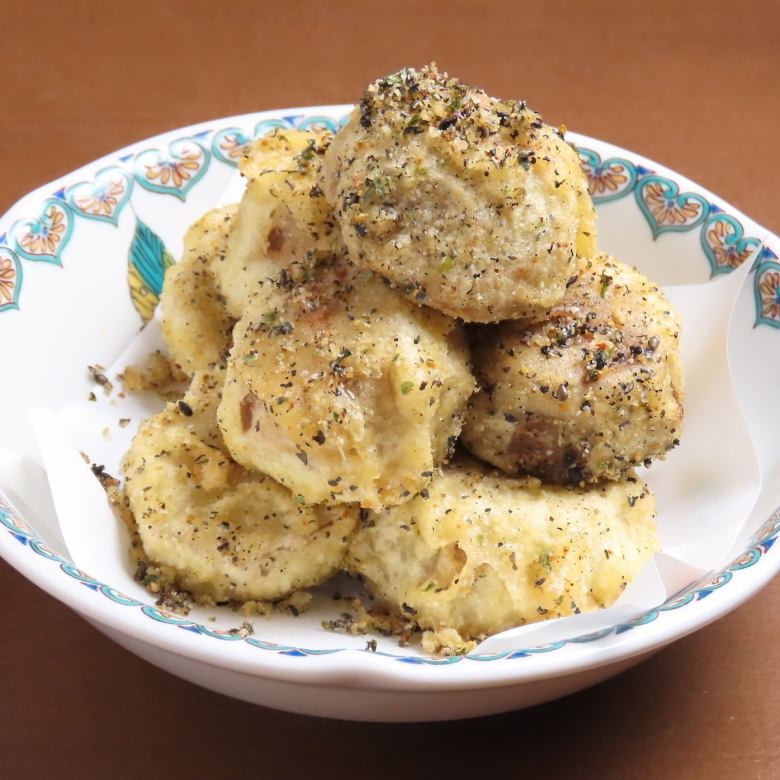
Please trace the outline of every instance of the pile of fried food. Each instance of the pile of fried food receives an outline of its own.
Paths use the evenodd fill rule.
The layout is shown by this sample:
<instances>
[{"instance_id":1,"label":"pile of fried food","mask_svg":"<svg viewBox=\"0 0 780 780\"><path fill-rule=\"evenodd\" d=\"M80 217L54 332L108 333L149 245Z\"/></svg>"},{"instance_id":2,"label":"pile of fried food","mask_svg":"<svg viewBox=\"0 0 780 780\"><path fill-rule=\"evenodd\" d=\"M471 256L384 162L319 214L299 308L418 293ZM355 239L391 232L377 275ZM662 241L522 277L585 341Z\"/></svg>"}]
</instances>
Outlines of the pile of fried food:
<instances>
[{"instance_id":1,"label":"pile of fried food","mask_svg":"<svg viewBox=\"0 0 780 780\"><path fill-rule=\"evenodd\" d=\"M451 638L450 647L521 624L610 606L658 546L653 495L633 469L663 455L678 442L683 414L678 318L659 288L632 267L597 251L594 209L575 149L523 102L497 99L429 67L408 69L374 82L339 133L278 130L249 144L239 166L248 186L240 204L209 211L187 231L182 260L167 272L163 293L163 331L173 359L192 380L186 396L143 424L124 460L125 489L147 560L172 572L177 587L211 602L276 601L318 585L342 570L358 576L383 608L418 627Z\"/></svg>"}]
</instances>

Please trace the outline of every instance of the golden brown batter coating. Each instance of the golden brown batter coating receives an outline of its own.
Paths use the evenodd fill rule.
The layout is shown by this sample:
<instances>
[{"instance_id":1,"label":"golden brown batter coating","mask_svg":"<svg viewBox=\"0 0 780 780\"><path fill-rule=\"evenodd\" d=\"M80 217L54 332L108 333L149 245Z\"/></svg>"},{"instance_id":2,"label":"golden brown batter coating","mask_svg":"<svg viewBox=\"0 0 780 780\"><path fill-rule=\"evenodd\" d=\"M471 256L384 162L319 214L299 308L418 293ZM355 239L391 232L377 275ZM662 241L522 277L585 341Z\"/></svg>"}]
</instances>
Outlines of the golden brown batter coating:
<instances>
[{"instance_id":1,"label":"golden brown batter coating","mask_svg":"<svg viewBox=\"0 0 780 780\"><path fill-rule=\"evenodd\" d=\"M609 607L659 546L654 519L654 498L645 484L634 477L584 488L543 485L535 478L511 478L474 462L462 460L438 473L427 489L402 506L367 515L350 544L346 562L348 570L363 577L371 591L393 611L423 628L435 631L454 629L466 640L531 622Z\"/></svg>"},{"instance_id":2,"label":"golden brown batter coating","mask_svg":"<svg viewBox=\"0 0 780 780\"><path fill-rule=\"evenodd\" d=\"M353 262L383 275L416 300L468 321L489 322L517 318L560 301L578 254L589 256L595 251L595 214L576 151L523 102L495 99L438 71L433 65L418 70L406 69L369 85L364 97L323 157L322 188L334 209Z\"/></svg>"},{"instance_id":3,"label":"golden brown batter coating","mask_svg":"<svg viewBox=\"0 0 780 780\"><path fill-rule=\"evenodd\" d=\"M307 503L356 501L366 508L401 503L430 480L434 466L447 458L461 427L465 406L476 384L468 366L468 351L461 325L442 314L404 299L371 273L342 261L315 269L315 279L290 292L287 304L279 310L249 309L237 325L219 417L227 445L238 462L273 476Z\"/></svg>"},{"instance_id":4,"label":"golden brown batter coating","mask_svg":"<svg viewBox=\"0 0 780 780\"><path fill-rule=\"evenodd\" d=\"M124 459L125 491L142 540L144 552L152 564L174 569L176 586L217 601L275 600L325 581L338 569L359 512L354 506L314 507L301 505L288 490L266 476L243 469L226 453L216 421L216 410L225 372L197 372L185 397L143 423Z\"/></svg>"},{"instance_id":5,"label":"golden brown batter coating","mask_svg":"<svg viewBox=\"0 0 780 780\"><path fill-rule=\"evenodd\" d=\"M330 208L317 183L320 160L332 136L326 131L277 131L253 141L242 157L239 168L247 181L246 190L239 206L224 257L215 270L220 289L225 297L230 314L237 319L241 316L251 298L262 298L270 310L283 301L290 286L306 281L314 264L346 252Z\"/></svg>"},{"instance_id":6,"label":"golden brown batter coating","mask_svg":"<svg viewBox=\"0 0 780 780\"><path fill-rule=\"evenodd\" d=\"M683 414L683 380L679 353L680 321L662 292L639 272L603 254L592 260L582 260L563 301L534 322L505 322L496 327L480 329L474 351L475 370L484 389L474 398L461 439L471 452L511 474L524 473L562 484L621 478L632 467L665 454L680 439Z\"/></svg>"},{"instance_id":7,"label":"golden brown batter coating","mask_svg":"<svg viewBox=\"0 0 780 780\"><path fill-rule=\"evenodd\" d=\"M163 314L162 331L174 362L187 374L224 364L231 344L231 333L235 320L228 314L224 299L220 293L214 277L214 268L223 258L236 208L234 205L210 210L196 221L188 230L183 239L184 248L181 260L166 271L161 300Z\"/></svg>"},{"instance_id":8,"label":"golden brown batter coating","mask_svg":"<svg viewBox=\"0 0 780 780\"><path fill-rule=\"evenodd\" d=\"M652 495L632 467L664 454L678 440L683 414L678 319L660 290L640 273L597 251L594 208L575 149L521 101L498 100L431 67L404 70L373 83L339 134L280 130L250 143L239 164L248 186L240 205L208 212L188 230L182 261L168 272L162 297L164 334L175 360L193 380L186 396L142 424L123 463L128 499L149 564L173 574L173 585L214 601L275 601L322 582L341 568L360 576L392 613L427 631L422 647L464 651L474 639L521 624L610 606L658 546ZM461 454L451 461L462 427L465 447L506 474Z\"/></svg>"}]
</instances>

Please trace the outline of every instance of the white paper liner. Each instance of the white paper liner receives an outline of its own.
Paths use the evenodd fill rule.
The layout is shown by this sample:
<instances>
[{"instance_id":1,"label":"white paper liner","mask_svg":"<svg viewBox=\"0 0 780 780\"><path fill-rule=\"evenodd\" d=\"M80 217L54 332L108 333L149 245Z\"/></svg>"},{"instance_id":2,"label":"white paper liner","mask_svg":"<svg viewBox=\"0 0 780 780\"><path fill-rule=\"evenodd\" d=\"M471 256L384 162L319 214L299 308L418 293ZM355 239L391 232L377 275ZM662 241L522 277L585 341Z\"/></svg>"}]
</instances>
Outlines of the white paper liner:
<instances>
[{"instance_id":1,"label":"white paper liner","mask_svg":"<svg viewBox=\"0 0 780 780\"><path fill-rule=\"evenodd\" d=\"M222 207L240 202L243 197L246 187L246 180L240 172L236 170L229 181L221 196L214 207Z\"/></svg>"},{"instance_id":2,"label":"white paper liner","mask_svg":"<svg viewBox=\"0 0 780 780\"><path fill-rule=\"evenodd\" d=\"M728 366L727 335L733 304L752 264L748 261L730 276L702 285L665 288L684 322L682 352L686 384L686 419L680 446L650 469L640 471L656 494L658 525L663 551L654 555L612 608L528 625L493 635L480 644L476 652L495 653L574 637L636 618L706 573L721 565L748 518L761 485L759 465L733 389ZM159 411L164 404L154 393L118 395L119 386L110 394L95 385L96 400L74 403L57 414L45 409L31 410L31 417L45 465L63 537L75 565L109 584L128 574L127 533L115 517L98 482L79 453L83 452L112 475L121 476L120 463L141 421ZM151 351L165 348L158 321L154 320L143 329L106 373L112 379L128 365L144 363ZM131 420L124 428L117 423L122 418Z\"/></svg>"},{"instance_id":3,"label":"white paper liner","mask_svg":"<svg viewBox=\"0 0 780 780\"><path fill-rule=\"evenodd\" d=\"M25 518L34 518L34 524L37 532L45 540L48 547L61 556L68 556L67 547L62 536L46 472L39 463L28 457L24 457L6 450L0 450L0 496L11 505Z\"/></svg>"}]
</instances>

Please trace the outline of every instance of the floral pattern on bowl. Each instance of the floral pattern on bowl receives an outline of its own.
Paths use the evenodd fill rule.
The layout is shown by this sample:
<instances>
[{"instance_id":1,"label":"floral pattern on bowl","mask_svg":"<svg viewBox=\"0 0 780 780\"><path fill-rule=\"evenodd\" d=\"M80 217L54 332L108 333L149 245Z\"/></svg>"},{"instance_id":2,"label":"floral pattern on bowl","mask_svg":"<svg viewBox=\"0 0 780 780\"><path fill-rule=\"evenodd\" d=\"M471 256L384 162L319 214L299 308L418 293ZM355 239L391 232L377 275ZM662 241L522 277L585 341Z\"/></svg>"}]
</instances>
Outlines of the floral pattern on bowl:
<instances>
[{"instance_id":1,"label":"floral pattern on bowl","mask_svg":"<svg viewBox=\"0 0 780 780\"><path fill-rule=\"evenodd\" d=\"M165 270L173 261L173 253L149 215L150 203L173 203L177 209L198 198L214 168L232 171L250 139L276 128L339 127L345 119L317 113L280 112L274 116L233 118L208 129L183 130L161 142L148 141L93 168L89 174L74 174L21 213L0 236L0 322L25 315L25 296L35 292L22 289L26 271L38 263L38 284L43 284L47 273L55 285L54 271L45 264L61 265L66 274L76 256L75 239L88 226L126 242L121 261L126 257L126 281L133 307L143 321L151 317L158 302ZM754 255L751 306L755 305L755 326L763 326L761 336L772 337L768 329L780 329L780 261L741 215L684 184L627 152L603 156L583 142L578 149L598 211L626 207L647 227L653 242L676 242L690 239L697 246L693 257L711 277L727 274ZM715 602L758 569L778 556L772 548L780 534L780 513L772 514L730 563L632 621L564 641L497 654L437 659L402 653L370 653L406 664L448 668L456 664L526 658L618 637L652 632L644 627L669 621L675 613L695 612L695 604ZM173 614L122 593L77 568L49 547L0 494L0 523L16 548L75 583L118 608L136 612L177 634L254 648L278 655L306 658L347 652L347 648L322 649L274 642L256 636L240 637Z\"/></svg>"},{"instance_id":2,"label":"floral pattern on bowl","mask_svg":"<svg viewBox=\"0 0 780 780\"><path fill-rule=\"evenodd\" d=\"M156 148L143 149L100 171L91 182L77 182L55 193L42 203L38 214L18 221L12 228L5 258L6 289L14 289L12 301L0 299L0 312L12 308L18 309L22 277L20 259L48 262L61 265L70 236L79 219L98 219L116 226L122 210L129 204L132 210L133 181L151 193L185 200L207 171L212 160L235 167L248 142L275 129L300 129L323 128L336 132L349 115L338 120L322 115L295 114L257 121L251 133L233 125L175 139L163 150ZM680 192L677 182L627 158L612 157L602 160L597 151L581 146L577 148L596 208L632 195L656 240L663 233L699 230L702 250L713 276L733 271L762 244L758 237L746 236L738 218L695 193ZM152 254L141 257L137 245L128 252L128 286L134 305L144 321L150 318L160 297L162 273L171 261L170 253L155 239ZM780 328L780 310L767 299L770 277L764 273L764 291L757 301L757 323ZM137 234L149 234L152 229L139 222ZM0 235L0 245L8 238Z\"/></svg>"}]
</instances>

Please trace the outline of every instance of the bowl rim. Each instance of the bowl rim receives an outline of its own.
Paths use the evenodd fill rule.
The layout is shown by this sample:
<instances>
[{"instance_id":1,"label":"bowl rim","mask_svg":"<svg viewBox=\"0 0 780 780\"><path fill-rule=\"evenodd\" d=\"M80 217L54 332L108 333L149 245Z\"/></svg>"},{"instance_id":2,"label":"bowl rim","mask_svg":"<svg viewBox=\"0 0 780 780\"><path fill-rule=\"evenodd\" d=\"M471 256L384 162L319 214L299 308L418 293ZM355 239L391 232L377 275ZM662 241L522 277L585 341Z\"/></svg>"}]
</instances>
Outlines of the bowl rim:
<instances>
[{"instance_id":1,"label":"bowl rim","mask_svg":"<svg viewBox=\"0 0 780 780\"><path fill-rule=\"evenodd\" d=\"M108 587L84 575L82 579L63 570L64 560L48 549L23 520L9 501L4 513L22 533L15 533L5 522L6 533L0 533L0 555L29 580L89 620L147 644L213 666L283 681L353 688L392 688L396 690L450 690L502 686L579 673L648 653L690 633L734 609L765 586L780 570L780 554L766 555L780 530L780 508L770 515L761 528L775 528L752 567L741 567L729 588L712 587L718 597L696 600L697 608L684 610L685 619L672 619L669 611L653 623L653 629L634 632L628 623L617 639L614 629L585 645L569 641L554 647L520 648L512 653L460 657L439 662L348 647L337 650L302 652L297 647L269 646L264 653L245 641L215 642L191 629L179 630L194 622L151 620L139 610L117 609L121 602L107 598L94 598L94 592ZM280 109L223 117L178 128L137 141L72 171L22 196L0 219L13 222L12 216L23 204L49 194L74 177L117 161L150 145L185 135L192 136L217 128L298 114L310 115L348 113L354 106L345 104ZM712 200L779 251L779 238L718 196L685 177L637 153L573 131L566 136L574 142L634 161ZM746 544L744 553L761 545L754 539ZM0 492L0 516L4 508ZM483 663L501 659L506 663Z\"/></svg>"}]
</instances>

